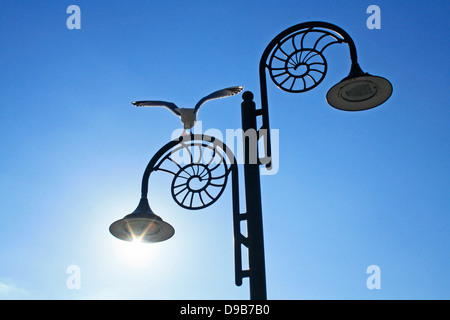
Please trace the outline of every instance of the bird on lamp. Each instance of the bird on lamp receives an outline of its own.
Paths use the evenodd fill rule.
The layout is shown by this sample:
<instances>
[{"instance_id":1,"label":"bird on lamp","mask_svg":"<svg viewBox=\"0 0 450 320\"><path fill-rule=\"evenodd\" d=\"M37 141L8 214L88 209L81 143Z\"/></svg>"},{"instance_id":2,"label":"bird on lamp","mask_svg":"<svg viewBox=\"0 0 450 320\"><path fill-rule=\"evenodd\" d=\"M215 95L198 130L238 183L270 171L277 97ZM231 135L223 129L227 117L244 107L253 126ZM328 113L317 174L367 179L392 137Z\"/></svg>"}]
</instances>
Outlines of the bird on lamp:
<instances>
[{"instance_id":1,"label":"bird on lamp","mask_svg":"<svg viewBox=\"0 0 450 320\"><path fill-rule=\"evenodd\" d=\"M239 93L243 90L243 86L235 86L216 91L204 97L198 101L194 108L181 108L171 102L161 101L135 101L131 103L134 105L140 107L156 107L164 107L180 118L183 125L184 129L182 136L187 135L185 130L190 130L195 124L197 120L197 116L200 108L205 102L215 99L217 99L235 95Z\"/></svg>"}]
</instances>

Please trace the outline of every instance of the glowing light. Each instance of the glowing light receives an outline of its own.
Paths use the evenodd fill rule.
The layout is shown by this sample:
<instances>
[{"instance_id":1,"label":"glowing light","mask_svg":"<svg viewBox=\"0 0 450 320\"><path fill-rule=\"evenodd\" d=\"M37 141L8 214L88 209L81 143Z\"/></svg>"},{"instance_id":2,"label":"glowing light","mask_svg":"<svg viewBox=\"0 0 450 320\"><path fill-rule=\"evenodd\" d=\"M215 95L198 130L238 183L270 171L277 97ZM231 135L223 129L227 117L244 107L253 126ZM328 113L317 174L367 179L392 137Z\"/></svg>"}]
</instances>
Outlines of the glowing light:
<instances>
[{"instance_id":1,"label":"glowing light","mask_svg":"<svg viewBox=\"0 0 450 320\"><path fill-rule=\"evenodd\" d=\"M138 268L143 268L147 267L157 260L158 255L160 250L159 246L141 241L142 240L137 237L130 241L114 241L115 253L121 264L129 267Z\"/></svg>"}]
</instances>

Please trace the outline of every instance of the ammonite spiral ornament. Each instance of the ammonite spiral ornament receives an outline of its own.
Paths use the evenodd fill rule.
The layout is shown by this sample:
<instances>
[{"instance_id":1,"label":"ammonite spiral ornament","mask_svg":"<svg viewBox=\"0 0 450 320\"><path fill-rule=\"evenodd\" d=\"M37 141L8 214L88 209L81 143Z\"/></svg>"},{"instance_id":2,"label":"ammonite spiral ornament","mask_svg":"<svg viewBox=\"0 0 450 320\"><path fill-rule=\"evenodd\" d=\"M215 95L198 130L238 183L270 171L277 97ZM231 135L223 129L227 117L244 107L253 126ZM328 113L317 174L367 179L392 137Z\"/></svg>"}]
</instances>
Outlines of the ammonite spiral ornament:
<instances>
[{"instance_id":1,"label":"ammonite spiral ornament","mask_svg":"<svg viewBox=\"0 0 450 320\"><path fill-rule=\"evenodd\" d=\"M213 141L201 140L196 141L189 139L187 141L181 142L172 148L173 149L162 158L155 168L155 171L159 170L173 174L173 178L171 186L171 193L174 200L178 205L186 209L195 210L207 207L215 202L222 194L226 186L229 173L231 169L226 155L221 148L221 144Z\"/></svg>"},{"instance_id":2,"label":"ammonite spiral ornament","mask_svg":"<svg viewBox=\"0 0 450 320\"><path fill-rule=\"evenodd\" d=\"M276 45L270 56L267 67L271 78L278 87L286 91L295 93L307 91L315 87L322 81L326 74L327 70L327 63L323 53L325 48L334 43L341 43L342 39L330 32L325 30L316 30L308 27L307 29L296 32L284 38Z\"/></svg>"}]
</instances>

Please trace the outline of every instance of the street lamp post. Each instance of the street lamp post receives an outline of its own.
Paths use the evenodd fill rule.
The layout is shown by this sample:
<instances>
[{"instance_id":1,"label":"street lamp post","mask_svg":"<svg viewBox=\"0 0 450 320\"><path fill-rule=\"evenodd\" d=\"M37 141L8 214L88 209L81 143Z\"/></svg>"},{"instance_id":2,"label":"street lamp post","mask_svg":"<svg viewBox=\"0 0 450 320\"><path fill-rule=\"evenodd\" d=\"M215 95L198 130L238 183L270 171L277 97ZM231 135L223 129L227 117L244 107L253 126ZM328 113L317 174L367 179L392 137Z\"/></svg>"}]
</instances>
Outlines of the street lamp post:
<instances>
[{"instance_id":1,"label":"street lamp post","mask_svg":"<svg viewBox=\"0 0 450 320\"><path fill-rule=\"evenodd\" d=\"M251 91L244 92L241 106L242 126L243 132L255 132L257 139L251 140L244 133L244 163L245 213L240 213L238 167L233 152L221 141L213 137L193 134L171 141L158 151L146 167L142 181L142 190L140 202L134 212L115 222L110 227L110 232L117 238L128 241L158 242L166 240L173 236L174 228L151 211L148 199L148 185L151 172L162 171L173 175L171 190L174 201L181 207L191 210L203 209L214 203L222 195L231 174L232 187L235 272L235 284L241 286L244 278L249 277L250 295L251 300L263 300L267 299L266 286L260 177L260 166L264 164L269 171L272 165L266 73L280 89L293 93L302 93L315 88L325 77L328 65L322 52L332 44L346 43L350 50L351 66L349 75L329 90L327 94L327 102L337 109L349 111L365 110L378 106L387 100L392 93L392 86L388 80L363 72L357 60L356 48L352 39L344 30L332 24L324 22L306 22L290 27L274 38L266 48L261 58L259 67L261 98L261 108L256 108ZM242 245L248 248L249 269L242 270ZM260 157L257 143L261 138L264 142L263 147L264 155ZM247 222L247 237L241 233L241 221ZM257 118L262 117L262 126L257 128Z\"/></svg>"},{"instance_id":2,"label":"street lamp post","mask_svg":"<svg viewBox=\"0 0 450 320\"><path fill-rule=\"evenodd\" d=\"M271 168L271 149L269 123L267 87L266 73L268 72L270 77L277 87L289 93L302 93L313 89L322 82L328 69L328 64L323 53L330 45L345 43L349 46L351 66L348 76L343 79L329 90L326 97L329 104L338 109L346 111L360 111L375 107L386 101L392 93L392 86L389 81L381 77L371 75L362 71L358 61L356 47L352 39L347 32L335 25L327 22L314 21L301 23L291 27L278 34L269 44L264 51L259 66L260 87L261 95L261 109L257 111L262 117L262 125L263 133L267 134L265 148L266 155L265 162L267 168Z\"/></svg>"}]
</instances>

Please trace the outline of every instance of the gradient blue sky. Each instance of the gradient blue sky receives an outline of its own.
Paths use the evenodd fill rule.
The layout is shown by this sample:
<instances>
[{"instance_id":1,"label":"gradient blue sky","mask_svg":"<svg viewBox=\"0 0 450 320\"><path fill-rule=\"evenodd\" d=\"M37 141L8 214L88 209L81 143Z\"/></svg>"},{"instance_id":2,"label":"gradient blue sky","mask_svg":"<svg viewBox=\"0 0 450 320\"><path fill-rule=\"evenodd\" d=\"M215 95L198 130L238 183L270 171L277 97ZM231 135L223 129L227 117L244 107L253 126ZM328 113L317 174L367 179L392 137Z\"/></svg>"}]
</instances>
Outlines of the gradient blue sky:
<instances>
[{"instance_id":1,"label":"gradient blue sky","mask_svg":"<svg viewBox=\"0 0 450 320\"><path fill-rule=\"evenodd\" d=\"M129 102L147 99L167 100L190 107L207 93L233 85L243 85L259 99L258 63L264 49L277 34L296 23L315 20L331 22L345 29L356 42L361 67L367 72L389 78L395 90L391 98L381 107L358 113L348 113L331 108L324 99L328 89L348 74L350 60L345 45L330 46L326 53L330 72L316 89L304 94L289 94L268 83L271 127L280 131L280 166L277 175L262 177L263 206L268 299L450 299L449 262L449 93L448 38L450 7L448 1L195 1L23 1L1 0L0 5L0 299L248 299L248 282L241 287L234 286L231 204L230 185L219 201L202 211L188 212L178 207L171 198L169 190L152 184L149 198L154 212L173 225L177 233L169 241L145 247L139 257L132 255L133 250L109 234L108 225L134 210L139 200L141 176L148 161L182 124L165 109L136 109ZM240 96L211 103L200 112L203 128L234 129L240 126ZM72 3L81 7L81 30L66 29L67 9ZM366 7L374 4L381 8L381 30L368 30ZM381 270L381 290L368 290L366 267L377 264ZM81 289L68 290L66 269L73 264L81 269Z\"/></svg>"}]
</instances>

